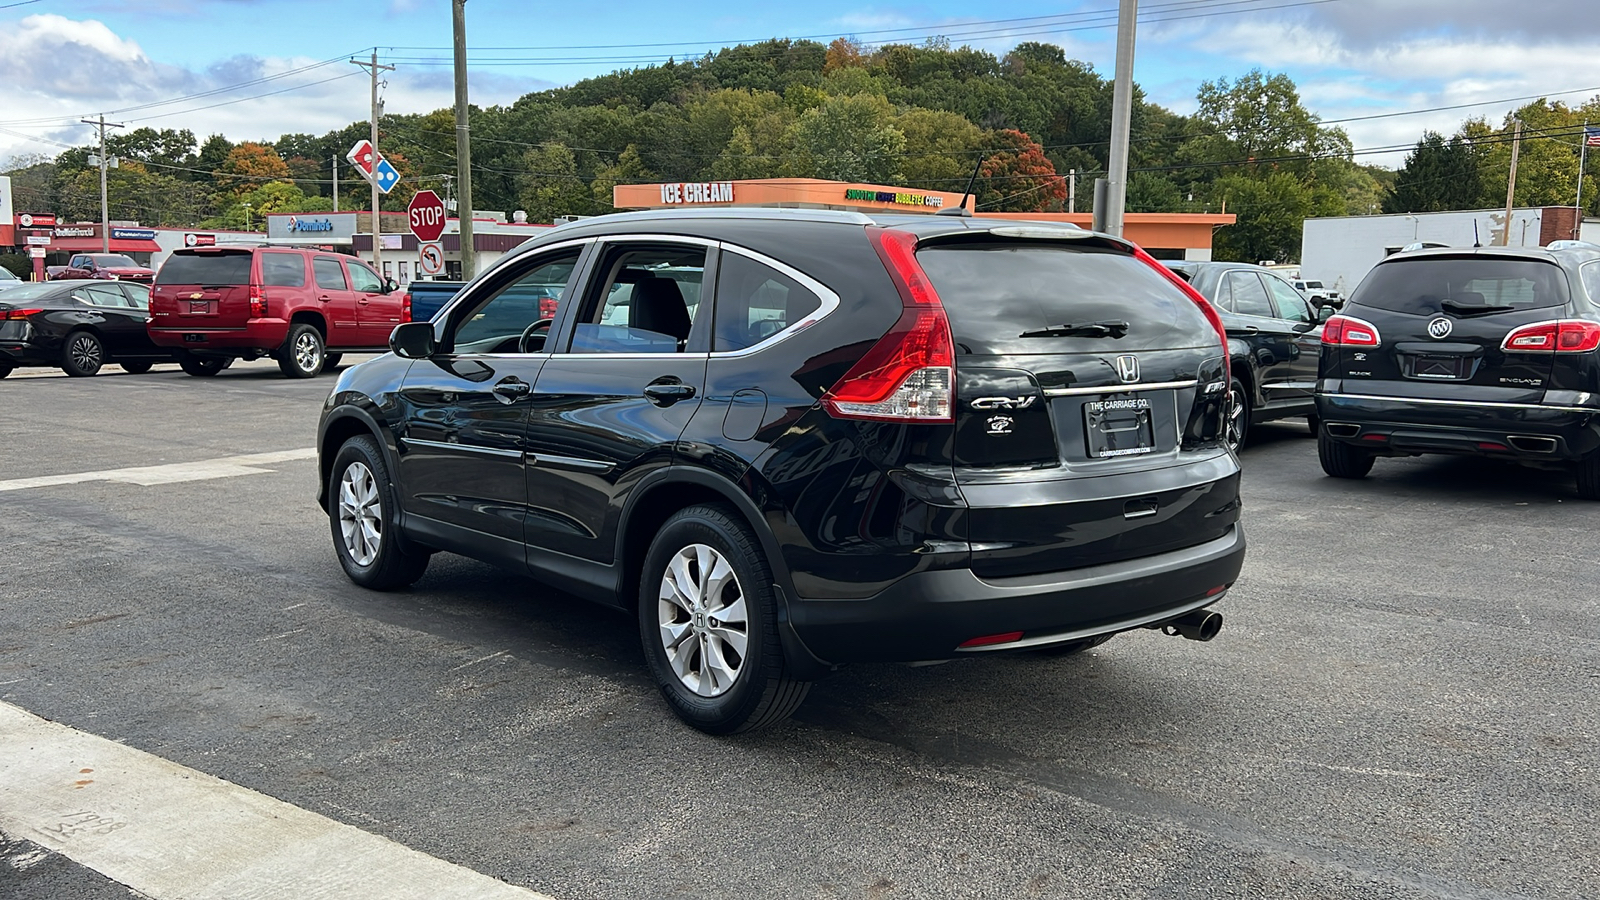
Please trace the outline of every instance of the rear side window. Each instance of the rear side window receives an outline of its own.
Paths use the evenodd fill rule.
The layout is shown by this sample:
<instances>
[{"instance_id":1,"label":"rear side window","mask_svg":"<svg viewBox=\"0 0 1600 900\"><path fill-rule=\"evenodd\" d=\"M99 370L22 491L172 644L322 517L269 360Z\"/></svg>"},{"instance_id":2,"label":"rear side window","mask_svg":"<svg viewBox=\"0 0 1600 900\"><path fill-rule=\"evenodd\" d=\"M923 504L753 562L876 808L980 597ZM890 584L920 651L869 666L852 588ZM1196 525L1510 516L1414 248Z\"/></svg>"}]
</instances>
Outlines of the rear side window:
<instances>
[{"instance_id":1,"label":"rear side window","mask_svg":"<svg viewBox=\"0 0 1600 900\"><path fill-rule=\"evenodd\" d=\"M267 286L294 287L305 287L305 270L304 259L300 254L269 252L261 254L262 283Z\"/></svg>"},{"instance_id":2,"label":"rear side window","mask_svg":"<svg viewBox=\"0 0 1600 900\"><path fill-rule=\"evenodd\" d=\"M208 285L249 285L252 257L250 253L210 253L202 254L175 252L163 264L155 280L155 284Z\"/></svg>"},{"instance_id":3,"label":"rear side window","mask_svg":"<svg viewBox=\"0 0 1600 900\"><path fill-rule=\"evenodd\" d=\"M1198 306L1160 273L1126 253L1106 249L1043 244L986 242L967 244L939 244L918 249L917 259L937 290L949 318L958 353L1013 354L1128 351L1202 346L1215 340L1215 334ZM1073 325L1126 322L1129 328L1121 339L1070 336L1020 337L1026 333Z\"/></svg>"},{"instance_id":4,"label":"rear side window","mask_svg":"<svg viewBox=\"0 0 1600 900\"><path fill-rule=\"evenodd\" d=\"M817 295L788 276L765 264L733 252L726 252L719 262L717 280L714 351L737 351L756 344L815 313L822 307L822 301Z\"/></svg>"},{"instance_id":5,"label":"rear side window","mask_svg":"<svg viewBox=\"0 0 1600 900\"><path fill-rule=\"evenodd\" d=\"M343 269L338 259L329 257L314 257L313 262L313 267L316 284L320 288L326 290L346 290L348 287Z\"/></svg>"},{"instance_id":6,"label":"rear side window","mask_svg":"<svg viewBox=\"0 0 1600 900\"><path fill-rule=\"evenodd\" d=\"M1350 300L1354 305L1419 316L1437 314L1449 300L1455 313L1462 307L1486 306L1519 309L1565 306L1568 298L1565 272L1557 264L1534 260L1497 258L1432 257L1381 263L1366 276Z\"/></svg>"},{"instance_id":7,"label":"rear side window","mask_svg":"<svg viewBox=\"0 0 1600 900\"><path fill-rule=\"evenodd\" d=\"M1228 273L1227 281L1231 289L1232 303L1232 311L1237 314L1271 318L1274 314L1272 306L1260 276L1256 272L1236 271Z\"/></svg>"}]
</instances>

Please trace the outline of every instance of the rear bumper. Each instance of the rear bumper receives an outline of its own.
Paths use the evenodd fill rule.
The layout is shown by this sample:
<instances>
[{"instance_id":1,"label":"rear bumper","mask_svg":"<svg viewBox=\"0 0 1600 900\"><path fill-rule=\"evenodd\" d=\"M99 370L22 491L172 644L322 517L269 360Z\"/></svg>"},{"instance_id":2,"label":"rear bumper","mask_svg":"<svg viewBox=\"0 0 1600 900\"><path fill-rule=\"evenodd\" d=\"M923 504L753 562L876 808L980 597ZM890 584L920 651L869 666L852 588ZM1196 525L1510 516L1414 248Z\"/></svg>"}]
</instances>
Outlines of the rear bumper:
<instances>
[{"instance_id":1,"label":"rear bumper","mask_svg":"<svg viewBox=\"0 0 1600 900\"><path fill-rule=\"evenodd\" d=\"M796 637L812 655L827 663L939 660L971 653L1048 645L1154 625L1217 602L1223 594L1214 589L1234 583L1242 567L1246 544L1242 527L1236 524L1223 536L1200 545L1136 559L1040 575L982 579L968 569L926 571L910 575L872 597L854 600L791 600L788 615ZM1022 631L1022 637L1003 643L958 650L960 644L974 638Z\"/></svg>"},{"instance_id":2,"label":"rear bumper","mask_svg":"<svg viewBox=\"0 0 1600 900\"><path fill-rule=\"evenodd\" d=\"M1393 454L1440 453L1535 461L1574 461L1600 449L1600 410L1554 405L1507 403L1485 403L1418 398L1402 398L1343 393L1318 393L1316 406L1330 438L1374 452Z\"/></svg>"},{"instance_id":3,"label":"rear bumper","mask_svg":"<svg viewBox=\"0 0 1600 900\"><path fill-rule=\"evenodd\" d=\"M252 319L246 326L226 328L176 325L165 322L149 325L148 332L151 340L158 346L202 352L212 351L233 355L235 351L253 350L265 353L275 352L287 338L290 323L281 319Z\"/></svg>"}]
</instances>

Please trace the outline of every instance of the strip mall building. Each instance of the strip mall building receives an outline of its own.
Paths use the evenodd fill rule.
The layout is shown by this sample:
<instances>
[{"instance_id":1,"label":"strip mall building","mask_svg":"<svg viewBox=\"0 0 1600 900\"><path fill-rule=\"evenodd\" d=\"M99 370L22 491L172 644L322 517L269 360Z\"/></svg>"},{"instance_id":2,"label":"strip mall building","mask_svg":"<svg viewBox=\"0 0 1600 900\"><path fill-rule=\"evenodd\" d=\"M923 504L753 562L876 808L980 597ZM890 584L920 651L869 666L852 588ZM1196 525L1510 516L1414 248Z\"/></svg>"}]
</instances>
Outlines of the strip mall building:
<instances>
[{"instance_id":1,"label":"strip mall building","mask_svg":"<svg viewBox=\"0 0 1600 900\"><path fill-rule=\"evenodd\" d=\"M698 183L673 183L618 185L613 188L613 205L620 209L657 209L723 207L797 208L845 210L868 213L898 212L931 214L960 205L962 194L816 179L786 178ZM1235 223L1234 214L1130 213L1125 215L1124 235L1160 259L1211 260L1213 229ZM1091 213L977 213L978 217L1071 223L1085 228L1091 227Z\"/></svg>"}]
</instances>

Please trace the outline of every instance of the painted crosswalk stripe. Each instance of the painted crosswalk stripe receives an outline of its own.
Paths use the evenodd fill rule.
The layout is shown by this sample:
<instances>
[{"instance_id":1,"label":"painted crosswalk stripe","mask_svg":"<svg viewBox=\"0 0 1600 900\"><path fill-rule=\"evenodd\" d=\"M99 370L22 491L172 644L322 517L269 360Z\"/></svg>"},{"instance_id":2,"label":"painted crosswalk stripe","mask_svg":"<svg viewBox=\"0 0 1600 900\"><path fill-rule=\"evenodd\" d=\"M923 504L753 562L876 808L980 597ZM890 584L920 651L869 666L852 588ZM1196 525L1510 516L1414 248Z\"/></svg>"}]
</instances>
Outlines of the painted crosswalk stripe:
<instances>
[{"instance_id":1,"label":"painted crosswalk stripe","mask_svg":"<svg viewBox=\"0 0 1600 900\"><path fill-rule=\"evenodd\" d=\"M122 468L56 475L0 480L0 492L99 481L106 481L146 486L270 473L271 469L263 467L278 463L314 458L318 455L315 447L291 450L242 455L215 459L153 466Z\"/></svg>"},{"instance_id":2,"label":"painted crosswalk stripe","mask_svg":"<svg viewBox=\"0 0 1600 900\"><path fill-rule=\"evenodd\" d=\"M9 704L0 706L0 830L51 849L154 900L241 900L291 897L300 900L438 900L540 900L544 895L517 887L240 786L126 746L40 718Z\"/></svg>"}]
</instances>

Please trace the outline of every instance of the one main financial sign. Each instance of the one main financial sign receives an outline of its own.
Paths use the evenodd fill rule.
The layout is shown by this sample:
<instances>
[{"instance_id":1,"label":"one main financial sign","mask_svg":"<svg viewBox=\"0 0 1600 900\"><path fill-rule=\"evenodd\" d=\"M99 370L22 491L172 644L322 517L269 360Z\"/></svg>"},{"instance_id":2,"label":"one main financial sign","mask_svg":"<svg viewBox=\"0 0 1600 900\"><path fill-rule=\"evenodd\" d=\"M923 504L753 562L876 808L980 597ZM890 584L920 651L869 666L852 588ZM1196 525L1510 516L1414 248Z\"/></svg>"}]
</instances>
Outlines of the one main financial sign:
<instances>
[{"instance_id":1,"label":"one main financial sign","mask_svg":"<svg viewBox=\"0 0 1600 900\"><path fill-rule=\"evenodd\" d=\"M913 206L942 207L944 202L942 197L917 193L878 191L859 189L848 189L845 193L845 200L865 201Z\"/></svg>"},{"instance_id":2,"label":"one main financial sign","mask_svg":"<svg viewBox=\"0 0 1600 900\"><path fill-rule=\"evenodd\" d=\"M660 186L662 203L671 205L709 203L725 203L734 201L734 184L730 182L713 182L709 183L665 183Z\"/></svg>"}]
</instances>

